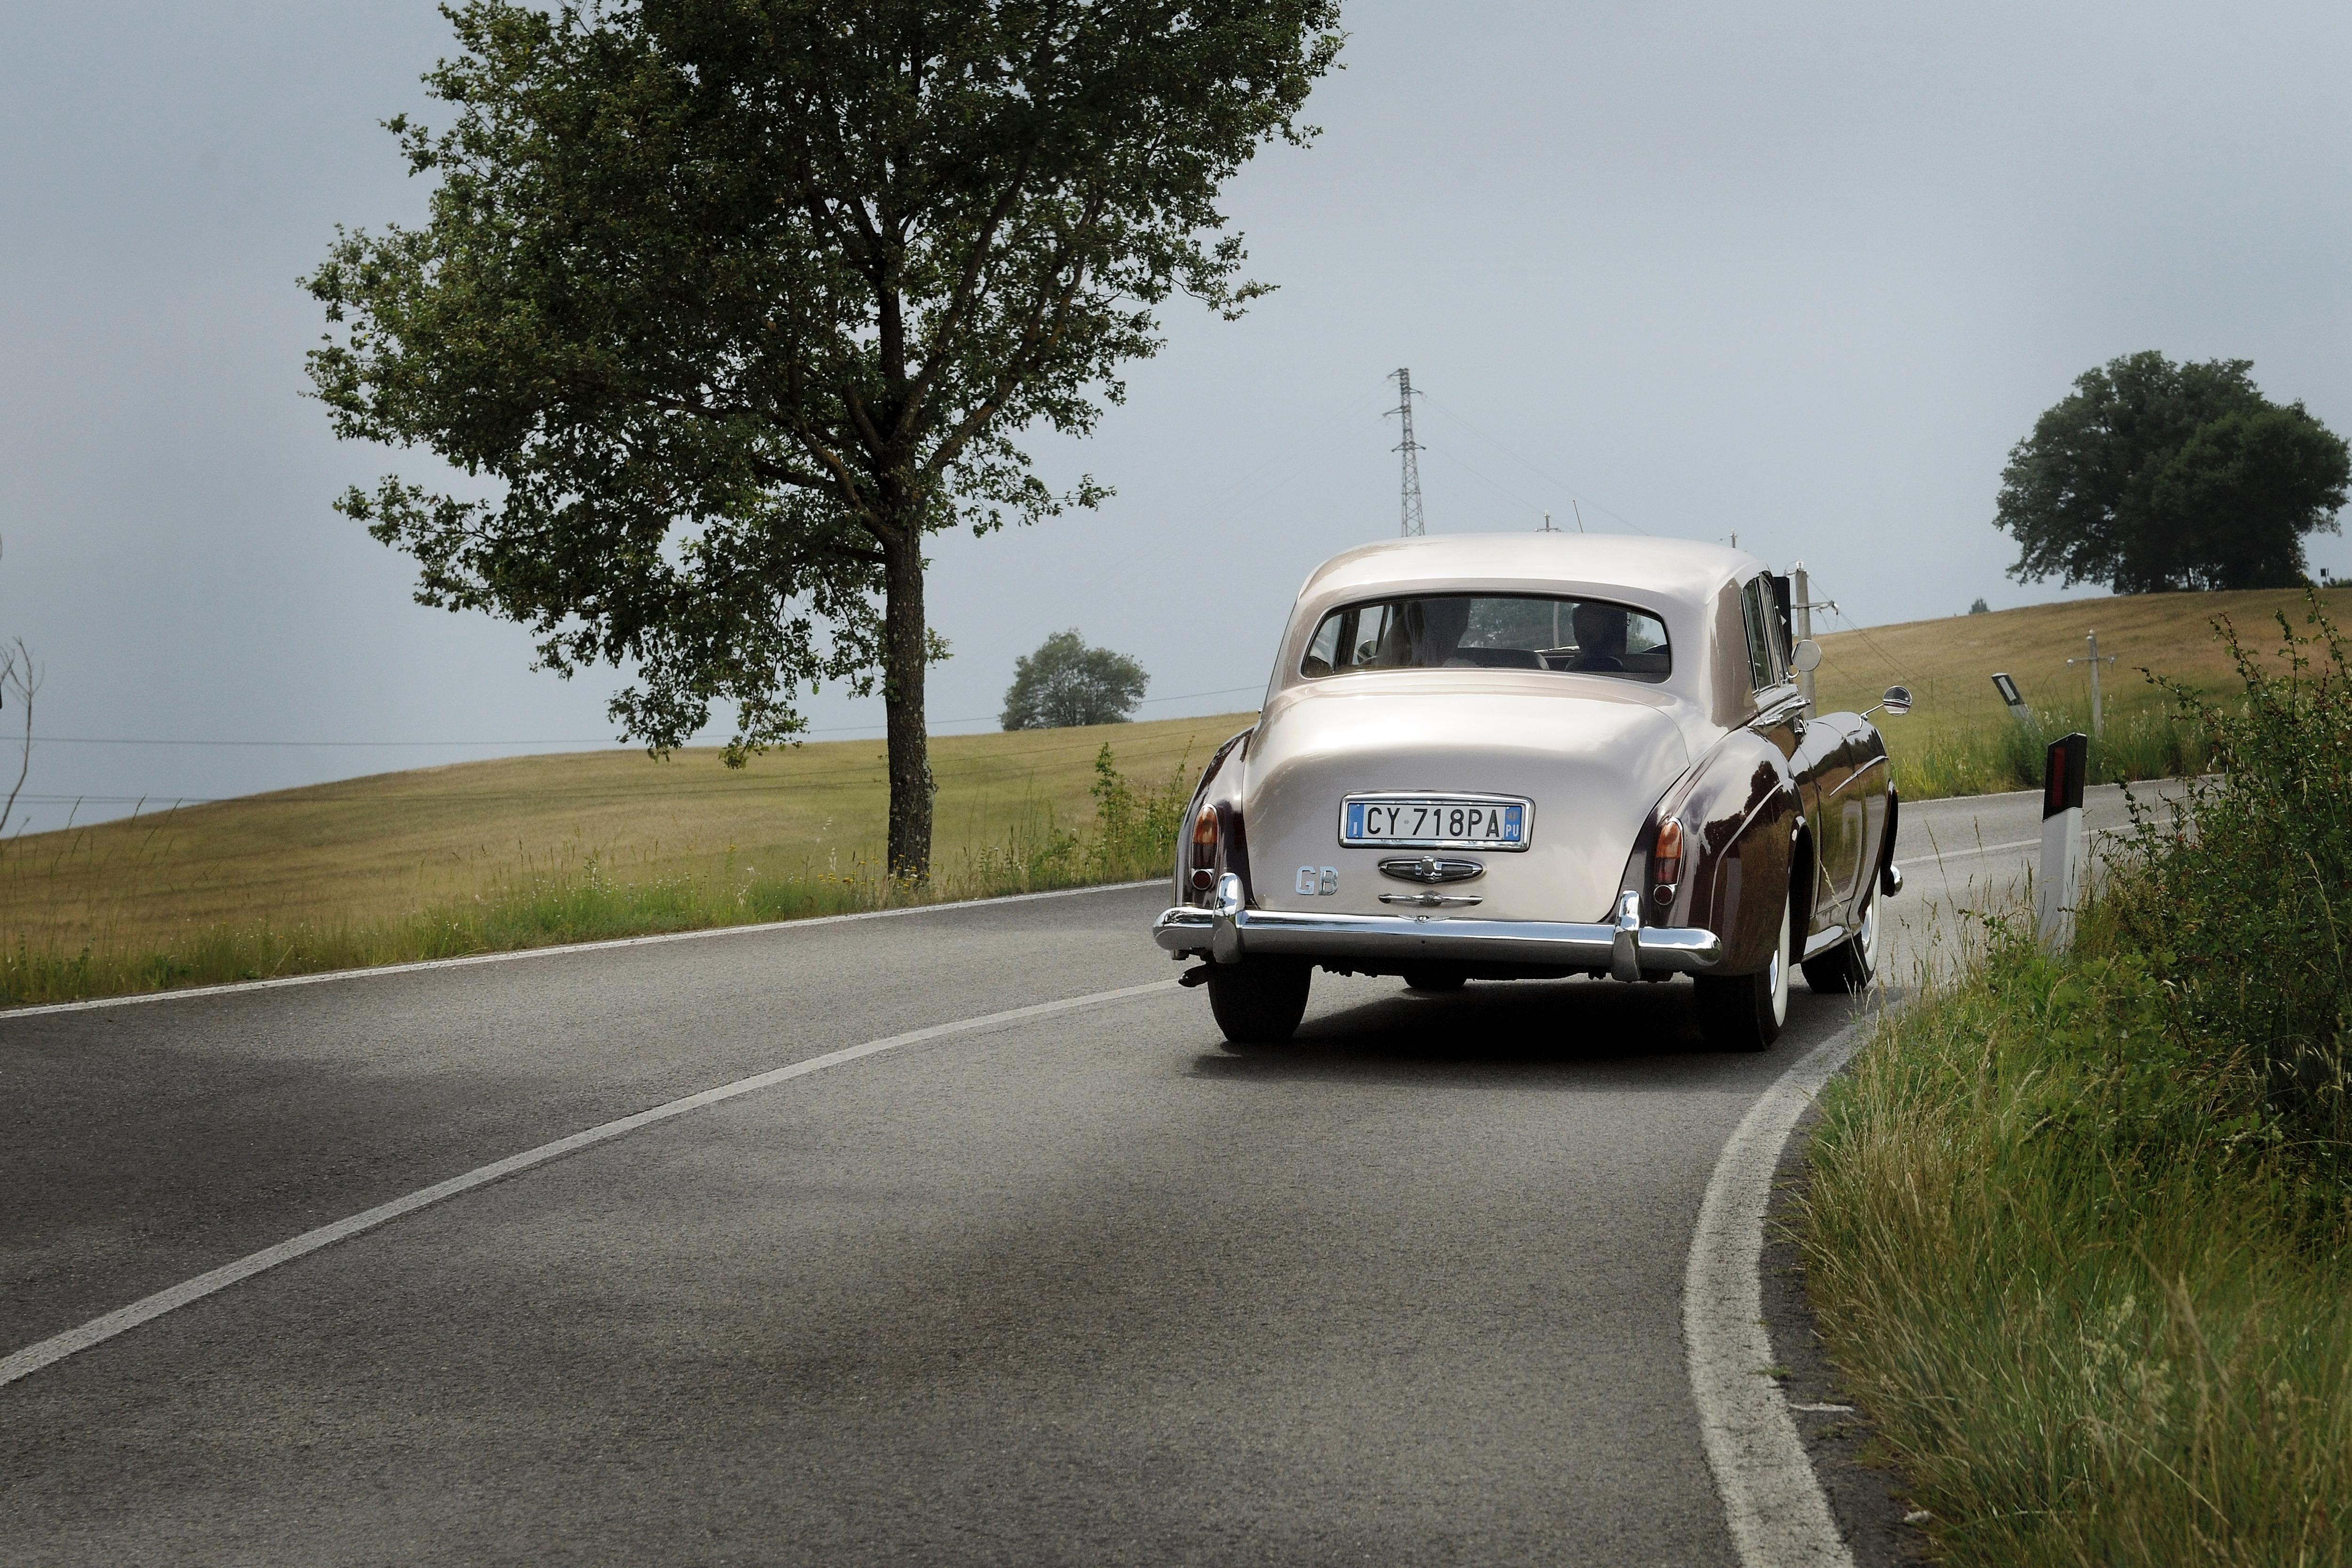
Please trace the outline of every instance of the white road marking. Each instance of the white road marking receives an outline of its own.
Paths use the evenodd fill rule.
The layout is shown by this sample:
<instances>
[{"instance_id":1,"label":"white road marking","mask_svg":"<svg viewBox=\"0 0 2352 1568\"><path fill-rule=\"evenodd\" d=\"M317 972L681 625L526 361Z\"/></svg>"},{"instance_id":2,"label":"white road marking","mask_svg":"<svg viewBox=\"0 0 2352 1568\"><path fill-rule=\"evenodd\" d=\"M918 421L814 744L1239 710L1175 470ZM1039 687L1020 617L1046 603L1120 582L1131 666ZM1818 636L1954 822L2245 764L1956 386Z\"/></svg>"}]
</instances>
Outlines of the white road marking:
<instances>
[{"instance_id":1,"label":"white road marking","mask_svg":"<svg viewBox=\"0 0 2352 1568\"><path fill-rule=\"evenodd\" d=\"M2042 841L2037 838L1972 847L1967 848L1936 852L1896 861L1898 867L1908 868L1995 852L2037 846Z\"/></svg>"},{"instance_id":2,"label":"white road marking","mask_svg":"<svg viewBox=\"0 0 2352 1568\"><path fill-rule=\"evenodd\" d=\"M1898 867L1908 868L2009 850L2039 847L2042 839L2036 837L1937 852L1896 861ZM2093 837L2115 836L2126 830L2115 827L2091 829L2088 836Z\"/></svg>"},{"instance_id":3,"label":"white road marking","mask_svg":"<svg viewBox=\"0 0 2352 1568\"><path fill-rule=\"evenodd\" d=\"M431 1205L665 1121L793 1079L901 1047L1176 989L1172 979L1011 1009L920 1028L816 1057L676 1100L537 1146L262 1249L1 1358L0 1386L284 1263L352 1237Z\"/></svg>"},{"instance_id":4,"label":"white road marking","mask_svg":"<svg viewBox=\"0 0 2352 1568\"><path fill-rule=\"evenodd\" d=\"M0 1010L0 1024L12 1019L488 964L714 938L820 927L844 923L1125 890L1160 883L1163 878L1144 880L753 924L718 926L682 931L549 946L148 993Z\"/></svg>"},{"instance_id":5,"label":"white road marking","mask_svg":"<svg viewBox=\"0 0 2352 1568\"><path fill-rule=\"evenodd\" d=\"M1760 1267L1766 1211L1781 1150L1806 1106L1849 1057L1866 1019L1854 1022L1799 1060L1750 1108L1723 1149L1706 1192L1685 1270L1684 1320L1687 1368L1707 1458L1743 1568L1853 1568L1853 1561L1832 1517L1778 1383L1764 1371L1775 1363L1769 1337L1762 1322Z\"/></svg>"}]
</instances>

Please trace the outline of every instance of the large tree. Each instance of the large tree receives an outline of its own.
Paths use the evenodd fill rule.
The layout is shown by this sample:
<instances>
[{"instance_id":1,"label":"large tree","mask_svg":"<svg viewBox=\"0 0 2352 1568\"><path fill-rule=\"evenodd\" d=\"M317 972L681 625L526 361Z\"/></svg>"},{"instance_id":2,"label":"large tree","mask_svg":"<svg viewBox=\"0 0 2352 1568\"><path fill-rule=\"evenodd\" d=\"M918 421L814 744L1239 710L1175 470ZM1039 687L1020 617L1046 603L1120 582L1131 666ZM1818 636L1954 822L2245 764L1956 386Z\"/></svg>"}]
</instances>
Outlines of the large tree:
<instances>
[{"instance_id":1,"label":"large tree","mask_svg":"<svg viewBox=\"0 0 2352 1568\"><path fill-rule=\"evenodd\" d=\"M460 49L425 79L455 112L440 132L392 121L414 174L436 179L425 226L343 234L307 284L334 326L309 369L341 437L428 448L470 478L436 489L394 476L337 506L417 559L424 603L492 612L532 627L541 664L562 673L602 660L634 671L611 712L625 736L666 752L733 704L730 762L801 731L800 691L829 678L884 694L890 789L887 853L898 875L928 875L932 794L924 710L926 665L944 652L924 618L925 537L950 525L985 531L1102 499L1091 479L1058 494L1034 474L1019 437L1033 428L1083 434L1122 392L1118 367L1160 346L1156 307L1179 290L1231 317L1256 292L1216 203L1221 186L1269 139L1306 140L1297 113L1339 50L1336 0L656 0L547 12L501 0L446 7Z\"/></svg>"},{"instance_id":2,"label":"large tree","mask_svg":"<svg viewBox=\"0 0 2352 1568\"><path fill-rule=\"evenodd\" d=\"M2336 531L2352 468L2346 443L2297 404L2280 405L2262 395L2242 360L2176 364L2153 351L2121 357L2078 378L2073 394L2042 414L2030 437L2013 448L2004 472L1995 522L2018 541L2021 553L2009 574L2021 581L2062 574L2064 582L2105 581L2120 593L2292 585L2305 577L2304 537L2315 531Z\"/></svg>"}]
</instances>

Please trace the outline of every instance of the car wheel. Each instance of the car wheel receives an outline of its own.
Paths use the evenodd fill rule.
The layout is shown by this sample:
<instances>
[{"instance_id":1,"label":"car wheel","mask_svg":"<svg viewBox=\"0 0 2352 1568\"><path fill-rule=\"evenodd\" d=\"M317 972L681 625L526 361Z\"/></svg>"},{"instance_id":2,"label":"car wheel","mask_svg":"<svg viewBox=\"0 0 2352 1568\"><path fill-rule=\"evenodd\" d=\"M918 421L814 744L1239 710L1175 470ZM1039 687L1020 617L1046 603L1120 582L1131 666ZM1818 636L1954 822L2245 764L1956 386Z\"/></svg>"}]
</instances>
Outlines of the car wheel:
<instances>
[{"instance_id":1,"label":"car wheel","mask_svg":"<svg viewBox=\"0 0 2352 1568\"><path fill-rule=\"evenodd\" d=\"M1467 976L1462 972L1435 968L1405 969L1402 973L1403 983L1410 990L1427 993L1449 993L1464 989Z\"/></svg>"},{"instance_id":2,"label":"car wheel","mask_svg":"<svg viewBox=\"0 0 2352 1568\"><path fill-rule=\"evenodd\" d=\"M1724 1050L1761 1051L1769 1047L1780 1033L1787 1014L1791 933L1790 905L1783 900L1777 947L1766 968L1748 975L1696 977L1699 1023L1703 1037L1711 1047Z\"/></svg>"},{"instance_id":3,"label":"car wheel","mask_svg":"<svg viewBox=\"0 0 2352 1568\"><path fill-rule=\"evenodd\" d=\"M1306 963L1246 960L1239 963L1212 965L1207 983L1213 1015L1228 1041L1237 1045L1272 1045L1289 1040L1303 1017L1309 993L1312 971Z\"/></svg>"},{"instance_id":4,"label":"car wheel","mask_svg":"<svg viewBox=\"0 0 2352 1568\"><path fill-rule=\"evenodd\" d=\"M1875 909L1878 899L1874 886L1866 897L1856 935L1828 952L1803 963L1802 969L1811 988L1816 993L1858 994L1867 991L1874 978L1878 939Z\"/></svg>"}]
</instances>

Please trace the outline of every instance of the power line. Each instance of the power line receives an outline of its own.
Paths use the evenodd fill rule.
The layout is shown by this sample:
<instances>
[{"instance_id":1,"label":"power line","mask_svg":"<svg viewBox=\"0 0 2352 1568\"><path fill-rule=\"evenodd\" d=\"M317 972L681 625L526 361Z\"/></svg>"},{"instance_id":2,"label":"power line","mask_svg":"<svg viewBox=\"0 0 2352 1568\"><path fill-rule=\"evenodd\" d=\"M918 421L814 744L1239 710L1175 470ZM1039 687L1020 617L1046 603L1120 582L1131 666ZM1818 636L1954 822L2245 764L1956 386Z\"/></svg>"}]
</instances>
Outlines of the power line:
<instances>
[{"instance_id":1,"label":"power line","mask_svg":"<svg viewBox=\"0 0 2352 1568\"><path fill-rule=\"evenodd\" d=\"M35 743L138 746L309 749L477 747L553 745L635 745L608 737L528 738L481 740L327 741L55 736L35 735ZM1263 690L1263 682L1246 686L1144 699L1142 704L1161 703ZM826 734L885 730L886 724L816 727L800 733ZM938 725L997 721L1000 715L930 720Z\"/></svg>"},{"instance_id":2,"label":"power line","mask_svg":"<svg viewBox=\"0 0 2352 1568\"><path fill-rule=\"evenodd\" d=\"M1570 492L1572 500L1590 500L1574 495L1575 487L1495 439L1477 426L1424 392L1421 395L1431 408L1514 461L1563 490ZM1652 537L1650 531L1600 502L1594 501L1594 508L1638 533Z\"/></svg>"}]
</instances>

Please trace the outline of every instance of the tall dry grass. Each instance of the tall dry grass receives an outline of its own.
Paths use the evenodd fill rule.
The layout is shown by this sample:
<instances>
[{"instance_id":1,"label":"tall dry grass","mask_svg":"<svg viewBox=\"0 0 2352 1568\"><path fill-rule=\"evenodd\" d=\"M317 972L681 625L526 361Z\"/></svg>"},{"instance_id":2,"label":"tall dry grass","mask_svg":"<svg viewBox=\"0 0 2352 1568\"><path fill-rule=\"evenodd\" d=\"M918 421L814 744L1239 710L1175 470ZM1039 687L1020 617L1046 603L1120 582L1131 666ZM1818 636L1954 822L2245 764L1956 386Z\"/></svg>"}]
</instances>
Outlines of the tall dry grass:
<instances>
[{"instance_id":1,"label":"tall dry grass","mask_svg":"<svg viewBox=\"0 0 2352 1568\"><path fill-rule=\"evenodd\" d=\"M2197 787L2182 813L2141 816L2064 956L2043 952L2020 917L1990 919L1955 978L1922 969L1919 994L1895 1013L1824 1099L1803 1223L1808 1282L1833 1355L1907 1477L1948 1560L1970 1564L2336 1564L2352 1562L2352 668L2346 643L2313 605L2308 636L2284 620L2281 658L2256 660L2226 634L2243 692L2228 704L2180 689L2181 712L2209 738L2221 781Z\"/></svg>"}]
</instances>

